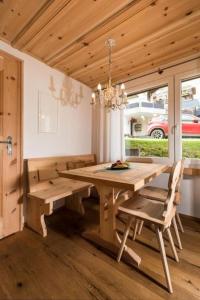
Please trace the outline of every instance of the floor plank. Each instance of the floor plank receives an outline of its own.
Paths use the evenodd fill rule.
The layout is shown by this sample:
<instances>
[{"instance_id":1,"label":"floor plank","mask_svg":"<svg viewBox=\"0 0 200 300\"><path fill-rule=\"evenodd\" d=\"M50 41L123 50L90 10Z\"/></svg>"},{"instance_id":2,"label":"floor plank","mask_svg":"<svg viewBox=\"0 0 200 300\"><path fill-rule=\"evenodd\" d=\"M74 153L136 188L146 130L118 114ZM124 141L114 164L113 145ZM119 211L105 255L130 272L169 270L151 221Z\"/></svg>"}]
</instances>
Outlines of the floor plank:
<instances>
[{"instance_id":1,"label":"floor plank","mask_svg":"<svg viewBox=\"0 0 200 300\"><path fill-rule=\"evenodd\" d=\"M81 233L85 230L91 228L95 229L98 223L98 205L90 201L86 203L86 216L82 217L68 210L59 211L47 218L48 230L48 238L43 238L26 228L21 232L0 241L0 300L9 299L19 300L54 299L77 300L98 299L117 300L136 299L140 300L151 299L170 299L191 300L200 299L200 260L199 256L200 242L200 236L199 223L194 220L183 219L185 233L181 234L184 250L178 252L180 259L179 264L174 261L167 240L165 241L174 291L172 296L166 291L165 282L161 261L155 234L149 229L145 227L141 235L134 241L129 240L129 245L143 258L140 269L131 267L123 263L119 263L82 238ZM119 227L124 225L120 223Z\"/></svg>"}]
</instances>

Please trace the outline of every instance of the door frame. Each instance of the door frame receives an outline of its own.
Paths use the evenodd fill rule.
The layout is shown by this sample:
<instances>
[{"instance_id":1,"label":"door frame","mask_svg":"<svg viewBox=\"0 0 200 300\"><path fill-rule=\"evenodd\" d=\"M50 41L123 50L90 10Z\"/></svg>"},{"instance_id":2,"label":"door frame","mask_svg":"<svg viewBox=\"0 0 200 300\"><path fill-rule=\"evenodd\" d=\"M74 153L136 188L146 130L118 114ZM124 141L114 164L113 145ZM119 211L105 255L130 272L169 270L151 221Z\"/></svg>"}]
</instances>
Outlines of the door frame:
<instances>
[{"instance_id":1,"label":"door frame","mask_svg":"<svg viewBox=\"0 0 200 300\"><path fill-rule=\"evenodd\" d=\"M21 202L20 203L20 214L19 227L19 231L22 231L24 226L24 212L23 208L24 200L24 185L23 158L23 128L24 124L23 120L24 104L24 92L23 94L24 88L23 90L24 82L24 61L16 56L9 53L1 49L0 50L0 57L2 57L6 56L16 60L19 64L19 75L18 73L19 78L18 97L19 108L20 128L19 132L20 138L20 152L19 150L20 156L20 171L19 190Z\"/></svg>"}]
</instances>

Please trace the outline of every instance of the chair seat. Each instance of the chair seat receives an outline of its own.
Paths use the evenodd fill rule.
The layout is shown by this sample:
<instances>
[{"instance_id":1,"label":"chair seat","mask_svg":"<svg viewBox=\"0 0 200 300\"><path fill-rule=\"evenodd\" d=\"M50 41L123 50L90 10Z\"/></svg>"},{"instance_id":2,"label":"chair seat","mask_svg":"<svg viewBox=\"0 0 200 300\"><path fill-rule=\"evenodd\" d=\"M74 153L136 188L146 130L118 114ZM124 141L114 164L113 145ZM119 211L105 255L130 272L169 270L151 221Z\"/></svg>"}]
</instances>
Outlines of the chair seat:
<instances>
[{"instance_id":1,"label":"chair seat","mask_svg":"<svg viewBox=\"0 0 200 300\"><path fill-rule=\"evenodd\" d=\"M125 213L136 217L145 220L151 221L158 224L165 225L163 226L170 225L167 223L169 223L168 219L164 219L163 214L165 207L163 202L158 202L158 201L145 198L139 195L136 199L134 198L128 200L118 207L118 210ZM175 211L176 209L174 206L173 210L172 215L175 215ZM171 223L171 218L169 218L169 219Z\"/></svg>"},{"instance_id":2,"label":"chair seat","mask_svg":"<svg viewBox=\"0 0 200 300\"><path fill-rule=\"evenodd\" d=\"M168 190L163 188L156 187L150 186L148 186L146 187L142 189L141 189L139 194L143 197L146 198L163 202L166 201L167 195L168 194Z\"/></svg>"}]
</instances>

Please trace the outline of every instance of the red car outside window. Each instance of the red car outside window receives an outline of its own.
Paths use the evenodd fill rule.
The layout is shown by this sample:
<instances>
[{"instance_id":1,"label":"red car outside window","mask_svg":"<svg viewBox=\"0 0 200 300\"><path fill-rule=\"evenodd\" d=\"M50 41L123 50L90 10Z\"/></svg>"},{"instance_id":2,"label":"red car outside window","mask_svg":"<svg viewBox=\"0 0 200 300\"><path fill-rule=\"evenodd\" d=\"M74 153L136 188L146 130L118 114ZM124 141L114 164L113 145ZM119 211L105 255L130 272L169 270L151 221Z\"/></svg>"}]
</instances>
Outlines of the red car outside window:
<instances>
[{"instance_id":1,"label":"red car outside window","mask_svg":"<svg viewBox=\"0 0 200 300\"><path fill-rule=\"evenodd\" d=\"M164 138L169 135L168 134L168 123L167 116L165 115L161 115L160 117L154 118L151 121L148 125L148 130L147 128L148 135L152 137L152 138L156 138L160 139ZM182 114L182 135L185 136L191 137L200 136L200 118L196 117L197 116Z\"/></svg>"}]
</instances>

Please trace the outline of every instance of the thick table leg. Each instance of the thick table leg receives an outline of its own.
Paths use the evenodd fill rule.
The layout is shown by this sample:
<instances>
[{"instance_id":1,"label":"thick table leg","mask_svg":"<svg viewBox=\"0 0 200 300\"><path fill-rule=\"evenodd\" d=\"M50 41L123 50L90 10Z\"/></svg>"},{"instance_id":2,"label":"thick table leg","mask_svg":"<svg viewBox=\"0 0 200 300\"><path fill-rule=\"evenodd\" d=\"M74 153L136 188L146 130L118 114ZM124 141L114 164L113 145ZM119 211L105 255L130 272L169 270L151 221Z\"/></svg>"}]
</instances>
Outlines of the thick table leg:
<instances>
[{"instance_id":1,"label":"thick table leg","mask_svg":"<svg viewBox=\"0 0 200 300\"><path fill-rule=\"evenodd\" d=\"M81 192L76 193L71 196L66 198L66 207L69 209L77 212L83 216L85 213L84 205L83 204L83 200L81 199L89 197L90 193L90 188Z\"/></svg>"},{"instance_id":2,"label":"thick table leg","mask_svg":"<svg viewBox=\"0 0 200 300\"><path fill-rule=\"evenodd\" d=\"M97 189L100 196L100 227L98 232L87 232L83 233L83 237L84 237L100 247L108 253L115 257L117 260L117 255L119 251L121 243L121 240L118 235L116 231L116 220L115 205L119 192L120 191L113 188L103 186L96 186ZM126 246L123 252L122 258L126 263L139 266L141 259L132 249Z\"/></svg>"}]
</instances>

